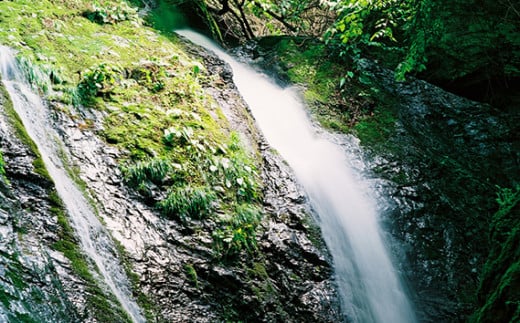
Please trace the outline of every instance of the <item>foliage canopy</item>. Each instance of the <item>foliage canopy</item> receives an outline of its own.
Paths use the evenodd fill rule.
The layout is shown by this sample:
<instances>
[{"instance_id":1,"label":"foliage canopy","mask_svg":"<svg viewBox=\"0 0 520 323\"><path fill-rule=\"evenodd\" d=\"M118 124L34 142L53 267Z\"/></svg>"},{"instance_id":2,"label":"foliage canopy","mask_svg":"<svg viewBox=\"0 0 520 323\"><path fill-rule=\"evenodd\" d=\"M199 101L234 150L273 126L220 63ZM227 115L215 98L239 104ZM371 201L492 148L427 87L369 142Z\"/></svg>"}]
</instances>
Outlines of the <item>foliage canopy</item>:
<instances>
[{"instance_id":1,"label":"foliage canopy","mask_svg":"<svg viewBox=\"0 0 520 323\"><path fill-rule=\"evenodd\" d=\"M336 1L316 0L297 1L293 0L201 0L213 16L223 35L238 39L248 39L260 36L285 34L305 36L323 36L336 57L355 61L363 57L375 59L395 70L397 79L403 80L406 74L418 75L432 82L445 85L456 92L473 98L492 102L502 95L511 96L512 88L520 81L520 3L508 0L491 1L459 0L454 1L410 0L340 0Z\"/></svg>"}]
</instances>

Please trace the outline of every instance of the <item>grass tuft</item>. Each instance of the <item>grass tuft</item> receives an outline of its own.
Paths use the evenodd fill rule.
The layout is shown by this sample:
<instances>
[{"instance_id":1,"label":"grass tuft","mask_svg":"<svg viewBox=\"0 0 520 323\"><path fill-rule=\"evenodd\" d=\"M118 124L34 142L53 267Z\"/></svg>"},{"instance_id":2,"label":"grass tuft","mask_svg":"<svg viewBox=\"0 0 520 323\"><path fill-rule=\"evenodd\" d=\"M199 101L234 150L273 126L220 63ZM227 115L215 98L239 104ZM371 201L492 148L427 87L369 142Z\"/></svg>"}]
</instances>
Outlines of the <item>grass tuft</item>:
<instances>
[{"instance_id":1,"label":"grass tuft","mask_svg":"<svg viewBox=\"0 0 520 323\"><path fill-rule=\"evenodd\" d=\"M164 215L171 218L179 219L184 222L187 218L202 219L210 215L211 210L216 197L212 191L205 187L195 187L187 186L185 187L176 189L171 191L166 198L158 204L159 207Z\"/></svg>"}]
</instances>

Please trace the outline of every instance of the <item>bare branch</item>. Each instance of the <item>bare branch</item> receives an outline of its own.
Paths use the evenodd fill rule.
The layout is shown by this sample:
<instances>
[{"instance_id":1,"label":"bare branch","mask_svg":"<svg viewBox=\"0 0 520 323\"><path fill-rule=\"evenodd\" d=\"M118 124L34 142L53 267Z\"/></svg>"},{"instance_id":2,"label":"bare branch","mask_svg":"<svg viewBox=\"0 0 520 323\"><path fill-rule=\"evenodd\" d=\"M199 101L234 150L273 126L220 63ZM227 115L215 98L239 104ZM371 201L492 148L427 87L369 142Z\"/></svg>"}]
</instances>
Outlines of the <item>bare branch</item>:
<instances>
[{"instance_id":1,"label":"bare branch","mask_svg":"<svg viewBox=\"0 0 520 323\"><path fill-rule=\"evenodd\" d=\"M268 9L264 9L263 7L258 1L254 0L253 3L258 7L265 11L268 14L277 20L281 23L289 30L293 32L296 32L298 29L290 24L286 21L285 22L285 17L279 15Z\"/></svg>"}]
</instances>

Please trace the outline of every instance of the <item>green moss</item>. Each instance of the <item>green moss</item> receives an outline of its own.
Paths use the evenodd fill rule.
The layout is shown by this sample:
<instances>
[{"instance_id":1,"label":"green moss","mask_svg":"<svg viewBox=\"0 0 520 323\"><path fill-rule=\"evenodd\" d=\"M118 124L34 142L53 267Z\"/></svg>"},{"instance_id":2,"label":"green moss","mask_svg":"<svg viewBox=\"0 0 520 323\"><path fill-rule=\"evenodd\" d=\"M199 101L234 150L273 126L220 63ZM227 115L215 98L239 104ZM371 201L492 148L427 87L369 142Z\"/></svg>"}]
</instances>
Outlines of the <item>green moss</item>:
<instances>
[{"instance_id":1,"label":"green moss","mask_svg":"<svg viewBox=\"0 0 520 323\"><path fill-rule=\"evenodd\" d=\"M23 313L18 313L15 315L16 321L16 322L25 323L38 323L38 321L32 318L29 314Z\"/></svg>"},{"instance_id":2,"label":"green moss","mask_svg":"<svg viewBox=\"0 0 520 323\"><path fill-rule=\"evenodd\" d=\"M265 280L269 279L269 276L265 267L264 263L260 262L254 262L252 267L249 271L250 274L257 278L263 279Z\"/></svg>"},{"instance_id":3,"label":"green moss","mask_svg":"<svg viewBox=\"0 0 520 323\"><path fill-rule=\"evenodd\" d=\"M308 238L315 247L319 250L325 250L326 246L323 239L321 230L319 226L311 215L306 213L304 218L303 219L302 223L305 229Z\"/></svg>"},{"instance_id":4,"label":"green moss","mask_svg":"<svg viewBox=\"0 0 520 323\"><path fill-rule=\"evenodd\" d=\"M195 288L199 288L199 284L197 272L196 271L192 264L186 264L184 267L186 275L195 287Z\"/></svg>"},{"instance_id":5,"label":"green moss","mask_svg":"<svg viewBox=\"0 0 520 323\"><path fill-rule=\"evenodd\" d=\"M495 214L491 225L490 238L491 251L482 272L478 295L480 307L471 318L471 322L518 322L520 318L520 251L518 247L520 243L520 185L513 190L509 189L500 189L498 197L499 209Z\"/></svg>"},{"instance_id":6,"label":"green moss","mask_svg":"<svg viewBox=\"0 0 520 323\"><path fill-rule=\"evenodd\" d=\"M0 302L2 303L5 308L9 308L10 303L12 299L12 296L5 291L6 290L0 289Z\"/></svg>"},{"instance_id":7,"label":"green moss","mask_svg":"<svg viewBox=\"0 0 520 323\"><path fill-rule=\"evenodd\" d=\"M18 270L14 270L16 271L7 271L5 275L5 277L9 278L11 281L14 287L18 290L22 290L26 288L27 287L27 283L24 281L23 277L20 276L20 271Z\"/></svg>"},{"instance_id":8,"label":"green moss","mask_svg":"<svg viewBox=\"0 0 520 323\"><path fill-rule=\"evenodd\" d=\"M3 106L4 110L8 117L16 132L17 137L28 147L36 157L33 162L34 170L35 172L51 182L52 180L45 166L40 153L36 145L27 132L20 118L16 112L13 106L12 102L8 93L2 83L0 83L0 102Z\"/></svg>"},{"instance_id":9,"label":"green moss","mask_svg":"<svg viewBox=\"0 0 520 323\"><path fill-rule=\"evenodd\" d=\"M372 147L376 147L386 143L395 132L395 129L397 118L392 108L384 107L378 107L371 116L364 116L354 127L355 133L364 145Z\"/></svg>"},{"instance_id":10,"label":"green moss","mask_svg":"<svg viewBox=\"0 0 520 323\"><path fill-rule=\"evenodd\" d=\"M101 321L110 321L115 320L119 322L132 322L127 313L122 309L114 295L107 295L99 286L91 271L92 267L83 253L74 234L74 231L69 222L66 216L64 207L62 202L56 191L49 192L49 201L51 204L51 210L57 218L58 225L60 226L59 236L59 240L52 245L53 249L62 252L66 258L70 261L72 269L86 284L88 306L92 311L97 319Z\"/></svg>"},{"instance_id":11,"label":"green moss","mask_svg":"<svg viewBox=\"0 0 520 323\"><path fill-rule=\"evenodd\" d=\"M5 181L5 163L3 157L1 149L0 152L0 178L3 178Z\"/></svg>"},{"instance_id":12,"label":"green moss","mask_svg":"<svg viewBox=\"0 0 520 323\"><path fill-rule=\"evenodd\" d=\"M300 84L305 86L304 95L307 101L312 104L318 102L329 102L334 95L341 75L337 72L341 70L326 58L326 48L323 44L310 39L300 38L302 39L294 38L284 37L280 39L275 48L286 71L289 81L294 84Z\"/></svg>"}]
</instances>

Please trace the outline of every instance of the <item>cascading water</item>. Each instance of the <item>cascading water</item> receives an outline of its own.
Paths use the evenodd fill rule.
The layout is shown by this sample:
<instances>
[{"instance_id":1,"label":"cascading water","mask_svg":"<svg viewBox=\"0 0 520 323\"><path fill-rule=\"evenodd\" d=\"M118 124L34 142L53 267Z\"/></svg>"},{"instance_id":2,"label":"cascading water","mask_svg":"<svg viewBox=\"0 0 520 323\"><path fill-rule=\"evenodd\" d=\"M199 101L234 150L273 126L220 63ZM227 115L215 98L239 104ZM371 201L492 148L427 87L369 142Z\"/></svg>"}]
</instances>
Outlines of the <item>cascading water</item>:
<instances>
[{"instance_id":1,"label":"cascading water","mask_svg":"<svg viewBox=\"0 0 520 323\"><path fill-rule=\"evenodd\" d=\"M341 147L326 140L318 138L301 102L294 90L281 88L266 76L237 61L204 36L189 30L178 30L178 34L205 48L214 52L232 67L234 82L250 108L254 117L267 140L287 161L306 190L313 207L318 212L320 225L326 242L333 257L335 270L344 308L349 320L356 322L374 322L397 323L416 322L415 316L396 271L393 266L380 233L374 203L367 198L363 191L363 184L356 180L348 164L347 155Z\"/></svg>"},{"instance_id":2,"label":"cascading water","mask_svg":"<svg viewBox=\"0 0 520 323\"><path fill-rule=\"evenodd\" d=\"M29 135L37 145L45 165L55 184L57 192L63 201L69 214L72 225L76 232L84 251L96 265L100 273L99 283L102 288L106 284L108 293L113 293L123 308L127 312L134 322L145 322L137 304L130 297L131 293L128 280L117 258L113 243L108 233L98 219L84 196L68 175L60 157L63 145L53 127L49 118L49 112L39 96L33 92L16 64L12 50L4 46L0 46L0 72L3 83L11 98L14 108L21 119Z\"/></svg>"}]
</instances>

